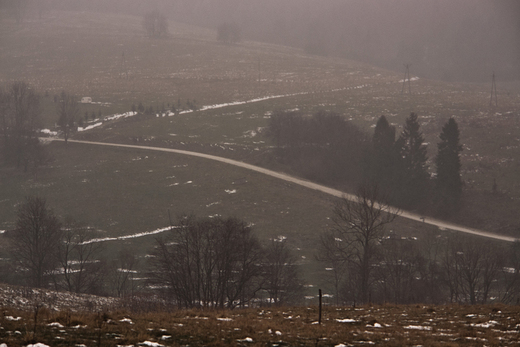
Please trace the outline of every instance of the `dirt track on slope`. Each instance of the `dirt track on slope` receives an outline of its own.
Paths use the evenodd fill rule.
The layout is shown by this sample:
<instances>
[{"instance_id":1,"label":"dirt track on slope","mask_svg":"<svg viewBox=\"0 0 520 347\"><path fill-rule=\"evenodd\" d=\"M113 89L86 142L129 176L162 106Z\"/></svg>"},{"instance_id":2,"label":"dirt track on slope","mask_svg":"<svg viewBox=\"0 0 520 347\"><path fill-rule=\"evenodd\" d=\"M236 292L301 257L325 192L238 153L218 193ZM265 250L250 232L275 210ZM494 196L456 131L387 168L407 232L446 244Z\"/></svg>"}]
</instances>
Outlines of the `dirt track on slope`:
<instances>
[{"instance_id":1,"label":"dirt track on slope","mask_svg":"<svg viewBox=\"0 0 520 347\"><path fill-rule=\"evenodd\" d=\"M328 187L286 174L274 171L239 161L213 155L190 151L175 149L156 147L133 145L111 143L71 140L69 138L68 142L76 143L116 147L166 152L192 156L216 161L243 168L257 172L289 182L333 196L340 198L345 198L354 202L356 196ZM398 216L437 227L441 229L447 229L498 240L510 242L519 241L519 239L513 237L496 234L489 232L475 229L428 217L423 216L415 213L401 210ZM63 141L62 139L54 139L52 140Z\"/></svg>"}]
</instances>

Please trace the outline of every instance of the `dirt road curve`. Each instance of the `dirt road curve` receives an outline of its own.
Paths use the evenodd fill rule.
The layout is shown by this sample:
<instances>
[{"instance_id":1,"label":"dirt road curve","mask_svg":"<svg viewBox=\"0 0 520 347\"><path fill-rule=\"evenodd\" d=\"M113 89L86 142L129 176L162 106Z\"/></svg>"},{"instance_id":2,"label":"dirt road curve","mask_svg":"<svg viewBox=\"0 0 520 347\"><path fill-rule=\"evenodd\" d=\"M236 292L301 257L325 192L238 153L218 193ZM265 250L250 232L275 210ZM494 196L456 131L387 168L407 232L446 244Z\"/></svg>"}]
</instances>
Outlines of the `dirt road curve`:
<instances>
[{"instance_id":1,"label":"dirt road curve","mask_svg":"<svg viewBox=\"0 0 520 347\"><path fill-rule=\"evenodd\" d=\"M225 163L254 171L296 184L311 189L315 190L337 197L344 197L350 200L355 198L353 195L331 188L305 180L288 175L242 162L222 157L184 150L155 147L132 145L74 140L69 139L68 142L78 143L136 149L167 152L199 157ZM438 227L441 229L447 229L509 242L520 241L520 239L512 237L500 235L480 230L465 227L429 217L425 217L411 212L401 211L399 215L402 217ZM53 139L59 141L64 141L61 139Z\"/></svg>"}]
</instances>

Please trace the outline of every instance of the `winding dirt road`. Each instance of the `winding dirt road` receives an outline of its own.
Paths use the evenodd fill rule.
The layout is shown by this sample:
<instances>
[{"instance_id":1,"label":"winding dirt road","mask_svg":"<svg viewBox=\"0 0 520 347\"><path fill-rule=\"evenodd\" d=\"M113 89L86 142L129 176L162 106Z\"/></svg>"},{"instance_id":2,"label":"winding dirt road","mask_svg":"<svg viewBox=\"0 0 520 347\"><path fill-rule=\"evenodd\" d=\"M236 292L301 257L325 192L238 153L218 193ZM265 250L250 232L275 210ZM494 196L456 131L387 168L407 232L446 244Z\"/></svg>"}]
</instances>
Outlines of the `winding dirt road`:
<instances>
[{"instance_id":1,"label":"winding dirt road","mask_svg":"<svg viewBox=\"0 0 520 347\"><path fill-rule=\"evenodd\" d=\"M247 169L267 175L311 189L322 192L329 195L350 200L355 200L355 196L338 190L295 177L267 169L242 162L222 157L197 152L175 149L156 147L97 142L74 140L67 140L72 143L76 143L124 148L147 150L174 153L192 156L212 160ZM489 232L466 227L447 222L406 211L400 211L399 216L405 218L437 227L441 229L447 229L503 241L511 242L520 241L519 239L513 237L496 234ZM65 141L62 139L52 139L55 141Z\"/></svg>"}]
</instances>

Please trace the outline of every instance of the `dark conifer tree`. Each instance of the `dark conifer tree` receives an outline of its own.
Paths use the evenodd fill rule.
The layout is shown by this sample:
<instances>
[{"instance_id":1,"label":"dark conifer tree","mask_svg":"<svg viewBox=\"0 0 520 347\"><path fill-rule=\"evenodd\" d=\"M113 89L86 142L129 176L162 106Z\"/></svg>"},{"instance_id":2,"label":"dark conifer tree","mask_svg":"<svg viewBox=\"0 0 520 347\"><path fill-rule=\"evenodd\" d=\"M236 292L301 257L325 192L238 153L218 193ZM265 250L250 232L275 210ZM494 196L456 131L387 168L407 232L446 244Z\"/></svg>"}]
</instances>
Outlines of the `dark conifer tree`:
<instances>
[{"instance_id":1,"label":"dark conifer tree","mask_svg":"<svg viewBox=\"0 0 520 347\"><path fill-rule=\"evenodd\" d=\"M407 119L403 130L396 144L397 149L399 152L399 180L398 184L401 193L399 198L402 205L408 207L416 207L424 198L427 192L428 184L427 148L424 142L424 138L419 125L417 114L411 113Z\"/></svg>"},{"instance_id":2,"label":"dark conifer tree","mask_svg":"<svg viewBox=\"0 0 520 347\"><path fill-rule=\"evenodd\" d=\"M455 119L450 118L447 123L443 126L442 131L439 137L440 141L438 144L438 153L435 160L437 170L436 181L436 189L439 204L440 212L446 212L456 207L459 203L462 192L462 183L460 171L461 170L460 153L462 150L462 146L460 143L460 133Z\"/></svg>"},{"instance_id":3,"label":"dark conifer tree","mask_svg":"<svg viewBox=\"0 0 520 347\"><path fill-rule=\"evenodd\" d=\"M391 126L384 115L381 116L376 124L375 131L372 140L372 152L370 169L370 179L387 193L389 191L394 180L395 167L397 160L396 152L394 147L395 141L395 127Z\"/></svg>"}]
</instances>

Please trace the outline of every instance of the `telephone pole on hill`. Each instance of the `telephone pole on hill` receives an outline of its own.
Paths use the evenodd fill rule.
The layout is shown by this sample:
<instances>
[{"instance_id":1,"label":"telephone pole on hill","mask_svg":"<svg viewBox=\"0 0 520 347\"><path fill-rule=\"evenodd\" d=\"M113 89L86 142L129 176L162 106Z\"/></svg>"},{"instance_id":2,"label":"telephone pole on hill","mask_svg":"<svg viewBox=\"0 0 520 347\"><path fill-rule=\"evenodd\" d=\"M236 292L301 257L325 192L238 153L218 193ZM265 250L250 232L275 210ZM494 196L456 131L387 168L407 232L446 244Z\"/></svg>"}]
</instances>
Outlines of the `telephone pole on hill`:
<instances>
[{"instance_id":1,"label":"telephone pole on hill","mask_svg":"<svg viewBox=\"0 0 520 347\"><path fill-rule=\"evenodd\" d=\"M495 74L493 70L492 79L492 85L490 101L489 106L492 107L493 105L493 97L494 99L494 103L496 108L498 105L497 96L496 83L495 78Z\"/></svg>"},{"instance_id":2,"label":"telephone pole on hill","mask_svg":"<svg viewBox=\"0 0 520 347\"><path fill-rule=\"evenodd\" d=\"M408 86L409 94L411 94L410 76L409 67L410 69L411 64L404 64L405 68L406 68L405 72L405 76L403 82L402 90L401 94L405 93L404 92L406 82L408 82Z\"/></svg>"}]
</instances>

